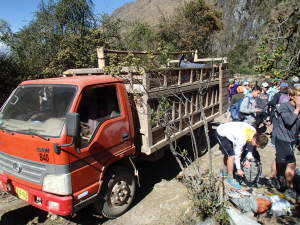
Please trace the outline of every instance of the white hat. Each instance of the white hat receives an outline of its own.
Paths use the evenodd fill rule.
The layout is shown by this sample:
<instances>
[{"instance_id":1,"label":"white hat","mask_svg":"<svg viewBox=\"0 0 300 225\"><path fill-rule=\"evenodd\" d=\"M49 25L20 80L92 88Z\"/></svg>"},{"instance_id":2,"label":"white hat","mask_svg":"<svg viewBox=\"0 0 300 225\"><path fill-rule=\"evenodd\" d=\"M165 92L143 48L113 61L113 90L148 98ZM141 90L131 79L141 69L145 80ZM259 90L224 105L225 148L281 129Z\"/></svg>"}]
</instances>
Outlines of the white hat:
<instances>
[{"instance_id":1,"label":"white hat","mask_svg":"<svg viewBox=\"0 0 300 225\"><path fill-rule=\"evenodd\" d=\"M263 82L261 85L262 87L266 88L270 85L266 82Z\"/></svg>"},{"instance_id":2,"label":"white hat","mask_svg":"<svg viewBox=\"0 0 300 225\"><path fill-rule=\"evenodd\" d=\"M249 85L249 82L248 81L244 81L243 84L243 86L248 85Z\"/></svg>"},{"instance_id":3,"label":"white hat","mask_svg":"<svg viewBox=\"0 0 300 225\"><path fill-rule=\"evenodd\" d=\"M299 82L299 77L295 76L292 77L292 82L297 83Z\"/></svg>"}]
</instances>

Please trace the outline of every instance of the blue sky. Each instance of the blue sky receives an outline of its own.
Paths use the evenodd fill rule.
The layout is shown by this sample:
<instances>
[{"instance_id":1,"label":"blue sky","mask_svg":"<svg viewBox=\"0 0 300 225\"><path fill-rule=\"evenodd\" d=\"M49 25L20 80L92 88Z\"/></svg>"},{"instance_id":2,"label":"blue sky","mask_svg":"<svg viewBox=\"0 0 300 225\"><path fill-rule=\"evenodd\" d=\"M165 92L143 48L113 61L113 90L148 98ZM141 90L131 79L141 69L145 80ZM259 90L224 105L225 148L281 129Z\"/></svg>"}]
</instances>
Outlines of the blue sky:
<instances>
[{"instance_id":1,"label":"blue sky","mask_svg":"<svg viewBox=\"0 0 300 225\"><path fill-rule=\"evenodd\" d=\"M41 0L2 0L0 10L0 19L3 19L9 23L14 33L32 20L35 11L36 11L39 4ZM95 10L94 10L96 14L107 13L109 14L116 9L125 4L135 0L93 0L95 6ZM48 0L44 0L45 3Z\"/></svg>"}]
</instances>

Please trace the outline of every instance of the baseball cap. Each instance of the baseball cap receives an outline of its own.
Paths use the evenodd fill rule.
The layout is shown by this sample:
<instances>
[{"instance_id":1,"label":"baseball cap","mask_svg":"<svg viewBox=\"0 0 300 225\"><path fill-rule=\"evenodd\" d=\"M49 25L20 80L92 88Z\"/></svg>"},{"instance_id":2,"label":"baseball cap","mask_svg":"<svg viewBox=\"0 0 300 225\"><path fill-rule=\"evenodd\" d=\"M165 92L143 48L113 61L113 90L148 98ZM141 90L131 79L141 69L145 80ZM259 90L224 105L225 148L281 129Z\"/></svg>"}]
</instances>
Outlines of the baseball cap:
<instances>
[{"instance_id":1,"label":"baseball cap","mask_svg":"<svg viewBox=\"0 0 300 225\"><path fill-rule=\"evenodd\" d=\"M284 82L280 84L280 87L288 87L289 86L288 83L287 83Z\"/></svg>"},{"instance_id":2,"label":"baseball cap","mask_svg":"<svg viewBox=\"0 0 300 225\"><path fill-rule=\"evenodd\" d=\"M269 85L267 82L263 82L261 85L261 86L266 88L270 86Z\"/></svg>"},{"instance_id":3,"label":"baseball cap","mask_svg":"<svg viewBox=\"0 0 300 225\"><path fill-rule=\"evenodd\" d=\"M249 85L249 82L248 81L244 81L243 83L244 87L245 85Z\"/></svg>"}]
</instances>

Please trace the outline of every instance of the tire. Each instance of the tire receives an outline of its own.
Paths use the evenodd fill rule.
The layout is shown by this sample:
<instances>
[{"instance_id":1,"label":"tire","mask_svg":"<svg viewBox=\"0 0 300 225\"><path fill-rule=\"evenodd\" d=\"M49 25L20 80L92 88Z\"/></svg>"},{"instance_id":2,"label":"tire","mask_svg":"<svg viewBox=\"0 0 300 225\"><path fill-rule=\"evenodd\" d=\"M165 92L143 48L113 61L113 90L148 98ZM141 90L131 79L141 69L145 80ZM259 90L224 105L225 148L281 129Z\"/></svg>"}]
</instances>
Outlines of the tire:
<instances>
[{"instance_id":1,"label":"tire","mask_svg":"<svg viewBox=\"0 0 300 225\"><path fill-rule=\"evenodd\" d=\"M132 171L127 168L123 167L114 167L109 170L105 180L102 186L102 190L99 196L99 198L94 204L95 210L100 214L109 219L113 219L125 213L130 208L136 193L136 180L134 175Z\"/></svg>"}]
</instances>

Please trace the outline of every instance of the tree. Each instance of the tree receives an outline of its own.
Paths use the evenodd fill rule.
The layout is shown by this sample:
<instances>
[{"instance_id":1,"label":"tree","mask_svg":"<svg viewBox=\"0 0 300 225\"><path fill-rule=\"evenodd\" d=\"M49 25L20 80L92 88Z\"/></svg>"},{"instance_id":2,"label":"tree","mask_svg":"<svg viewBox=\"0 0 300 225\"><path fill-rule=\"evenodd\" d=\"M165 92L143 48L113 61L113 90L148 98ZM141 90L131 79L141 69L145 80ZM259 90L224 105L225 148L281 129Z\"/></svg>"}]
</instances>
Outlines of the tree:
<instances>
[{"instance_id":1,"label":"tree","mask_svg":"<svg viewBox=\"0 0 300 225\"><path fill-rule=\"evenodd\" d=\"M299 76L300 70L300 32L299 28L300 14L300 7L296 0L291 2L284 2L280 3L274 12L268 28L266 33L261 40L258 49L257 54L258 62L256 66L256 71L268 74L274 77L278 77L286 79L294 75Z\"/></svg>"},{"instance_id":2,"label":"tree","mask_svg":"<svg viewBox=\"0 0 300 225\"><path fill-rule=\"evenodd\" d=\"M128 29L125 35L124 40L127 50L154 50L157 46L158 39L157 34L157 33L154 28L149 25L149 24L137 22L133 22L135 23L129 24Z\"/></svg>"},{"instance_id":3,"label":"tree","mask_svg":"<svg viewBox=\"0 0 300 225\"><path fill-rule=\"evenodd\" d=\"M159 38L165 42L169 45L174 49L179 50L193 50L198 49L200 54L207 55L210 50L210 38L213 33L221 29L222 25L220 15L221 14L206 5L203 0L193 0L185 3L183 7L176 9L176 15L169 18L163 17L159 26Z\"/></svg>"}]
</instances>

